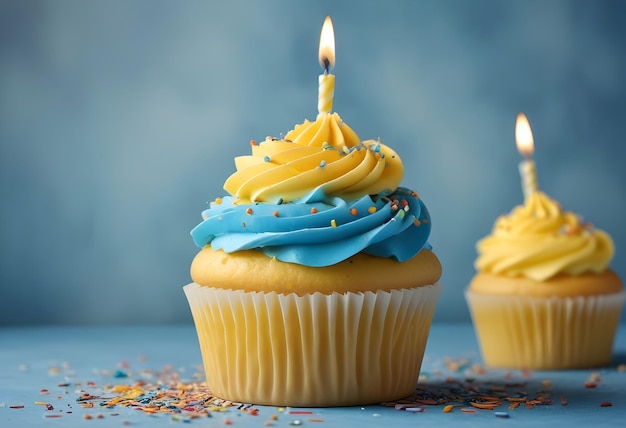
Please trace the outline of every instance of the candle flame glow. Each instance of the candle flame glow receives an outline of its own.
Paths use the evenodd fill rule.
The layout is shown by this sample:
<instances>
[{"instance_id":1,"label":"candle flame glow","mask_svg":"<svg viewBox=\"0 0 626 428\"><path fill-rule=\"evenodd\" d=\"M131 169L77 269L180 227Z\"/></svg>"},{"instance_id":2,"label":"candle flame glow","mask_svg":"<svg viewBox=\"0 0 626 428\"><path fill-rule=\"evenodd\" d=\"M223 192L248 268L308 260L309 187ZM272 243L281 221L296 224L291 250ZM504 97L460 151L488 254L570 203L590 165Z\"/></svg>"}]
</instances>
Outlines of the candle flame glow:
<instances>
[{"instance_id":1,"label":"candle flame glow","mask_svg":"<svg viewBox=\"0 0 626 428\"><path fill-rule=\"evenodd\" d=\"M325 71L326 74L335 66L335 42L334 31L331 19L328 15L323 24L320 37L319 50L319 58L320 64Z\"/></svg>"},{"instance_id":2,"label":"candle flame glow","mask_svg":"<svg viewBox=\"0 0 626 428\"><path fill-rule=\"evenodd\" d=\"M516 143L518 151L525 157L529 159L532 155L534 150L534 141L530 125L527 118L524 113L519 113L516 120L515 133Z\"/></svg>"}]
</instances>

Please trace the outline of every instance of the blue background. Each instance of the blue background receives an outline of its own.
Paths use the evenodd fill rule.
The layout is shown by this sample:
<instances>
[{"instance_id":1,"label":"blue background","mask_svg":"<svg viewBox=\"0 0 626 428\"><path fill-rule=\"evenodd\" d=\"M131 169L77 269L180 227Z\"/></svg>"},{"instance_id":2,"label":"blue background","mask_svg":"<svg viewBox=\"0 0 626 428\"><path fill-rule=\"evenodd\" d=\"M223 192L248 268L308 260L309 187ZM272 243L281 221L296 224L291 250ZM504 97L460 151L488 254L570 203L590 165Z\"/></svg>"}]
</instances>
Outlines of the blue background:
<instances>
[{"instance_id":1,"label":"blue background","mask_svg":"<svg viewBox=\"0 0 626 428\"><path fill-rule=\"evenodd\" d=\"M192 321L181 287L189 281L188 267L197 250L189 235L207 202L224 194L222 183L234 168L232 157L248 153L250 140L286 132L305 118L313 119L317 113L318 37L325 15L333 17L337 49L335 109L363 139L378 138L398 151L406 165L404 184L418 191L431 211L434 228L431 241L444 266L444 291L435 315L435 321L470 321L462 291L474 274L475 241L488 234L496 217L522 202L514 128L516 113L525 111L533 128L540 188L614 237L617 251L611 266L626 279L626 175L623 130L626 107L626 3L618 1L465 0L376 2L372 1L231 1L60 1L0 1L0 325L23 324L160 323Z\"/></svg>"}]
</instances>

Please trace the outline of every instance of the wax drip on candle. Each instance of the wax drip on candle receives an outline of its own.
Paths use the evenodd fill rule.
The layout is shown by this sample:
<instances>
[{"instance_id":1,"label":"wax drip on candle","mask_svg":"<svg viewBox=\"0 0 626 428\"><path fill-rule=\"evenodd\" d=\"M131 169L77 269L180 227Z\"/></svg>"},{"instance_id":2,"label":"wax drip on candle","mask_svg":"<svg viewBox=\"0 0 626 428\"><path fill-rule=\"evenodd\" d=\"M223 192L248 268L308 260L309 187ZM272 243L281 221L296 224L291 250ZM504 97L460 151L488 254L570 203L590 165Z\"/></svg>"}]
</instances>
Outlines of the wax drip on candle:
<instances>
[{"instance_id":1,"label":"wax drip on candle","mask_svg":"<svg viewBox=\"0 0 626 428\"><path fill-rule=\"evenodd\" d=\"M318 113L330 113L332 110L334 94L335 76L329 73L334 66L335 60L335 47L334 32L331 19L327 16L322 27L319 46L319 58L320 64L324 70L323 74L319 76L318 99Z\"/></svg>"},{"instance_id":2,"label":"wax drip on candle","mask_svg":"<svg viewBox=\"0 0 626 428\"><path fill-rule=\"evenodd\" d=\"M532 159L532 155L534 150L534 141L530 125L527 118L523 113L519 113L516 120L515 135L518 151L524 156L524 160L519 165L519 169L522 180L522 188L525 199L538 189L537 176L535 164Z\"/></svg>"}]
</instances>

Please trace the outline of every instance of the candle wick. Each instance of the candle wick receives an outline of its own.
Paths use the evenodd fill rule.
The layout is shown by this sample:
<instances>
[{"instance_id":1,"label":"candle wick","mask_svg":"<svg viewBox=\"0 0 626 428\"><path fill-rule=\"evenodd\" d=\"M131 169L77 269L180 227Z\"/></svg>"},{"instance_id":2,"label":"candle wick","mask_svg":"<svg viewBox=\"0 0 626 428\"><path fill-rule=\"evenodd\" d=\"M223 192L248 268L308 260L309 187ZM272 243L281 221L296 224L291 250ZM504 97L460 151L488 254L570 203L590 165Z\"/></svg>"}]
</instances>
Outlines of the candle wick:
<instances>
[{"instance_id":1,"label":"candle wick","mask_svg":"<svg viewBox=\"0 0 626 428\"><path fill-rule=\"evenodd\" d=\"M329 72L330 65L330 61L327 56L323 58L324 69L324 73L326 76Z\"/></svg>"}]
</instances>

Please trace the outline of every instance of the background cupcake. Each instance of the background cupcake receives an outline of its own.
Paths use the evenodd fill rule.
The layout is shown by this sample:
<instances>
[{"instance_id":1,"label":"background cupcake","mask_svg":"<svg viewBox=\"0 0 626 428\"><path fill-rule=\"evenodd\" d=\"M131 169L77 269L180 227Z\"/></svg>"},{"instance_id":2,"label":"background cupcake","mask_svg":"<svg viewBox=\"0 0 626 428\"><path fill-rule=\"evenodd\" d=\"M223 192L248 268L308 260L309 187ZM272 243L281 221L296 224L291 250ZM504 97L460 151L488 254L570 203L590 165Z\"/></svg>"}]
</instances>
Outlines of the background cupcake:
<instances>
[{"instance_id":1,"label":"background cupcake","mask_svg":"<svg viewBox=\"0 0 626 428\"><path fill-rule=\"evenodd\" d=\"M490 366L516 368L547 369L583 368L605 365L610 361L613 342L621 310L626 297L621 280L609 267L614 251L613 242L608 234L595 228L572 212L564 211L557 202L538 190L534 164L530 159L533 143L529 125L524 115L519 115L516 136L519 149L527 158L520 166L526 198L525 203L497 220L491 234L477 244L479 256L474 264L478 272L465 292L485 362Z\"/></svg>"}]
</instances>

